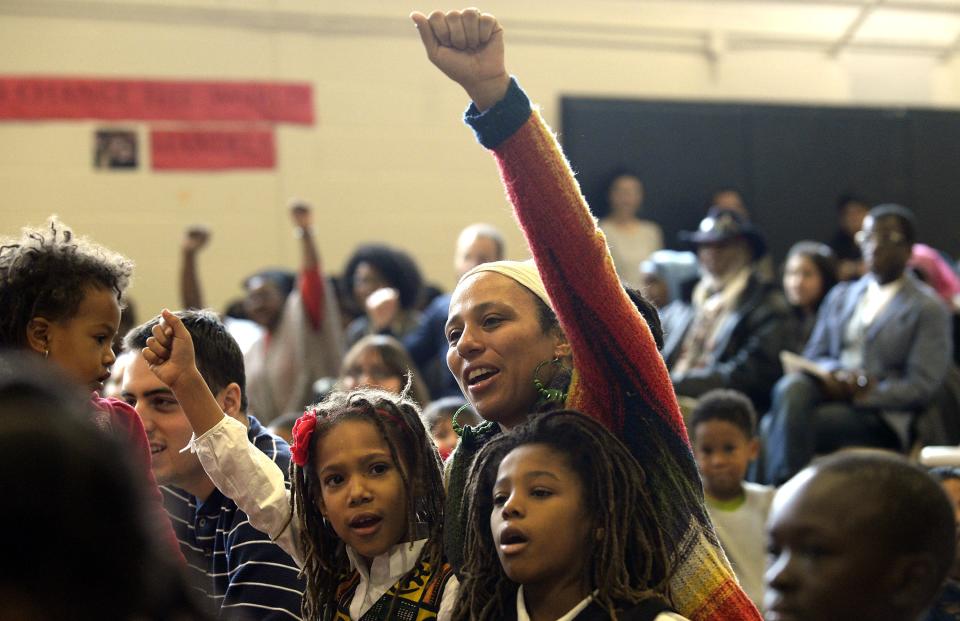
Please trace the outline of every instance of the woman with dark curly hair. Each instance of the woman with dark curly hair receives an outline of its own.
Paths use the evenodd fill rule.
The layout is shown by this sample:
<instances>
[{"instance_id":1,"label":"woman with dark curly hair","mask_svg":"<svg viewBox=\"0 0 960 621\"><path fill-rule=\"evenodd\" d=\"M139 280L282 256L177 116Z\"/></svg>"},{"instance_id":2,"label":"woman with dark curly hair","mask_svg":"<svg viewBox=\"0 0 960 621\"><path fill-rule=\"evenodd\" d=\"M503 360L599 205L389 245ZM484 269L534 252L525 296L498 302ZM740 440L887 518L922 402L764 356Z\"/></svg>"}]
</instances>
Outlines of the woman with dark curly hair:
<instances>
[{"instance_id":1,"label":"woman with dark curly hair","mask_svg":"<svg viewBox=\"0 0 960 621\"><path fill-rule=\"evenodd\" d=\"M20 238L0 238L0 349L11 348L31 351L54 363L79 385L90 391L97 425L110 430L132 453L133 461L141 470L146 489L154 503L156 526L179 557L179 551L169 520L163 511L161 497L150 468L150 452L143 426L134 408L117 399L103 399L99 395L116 359L111 345L120 325L122 296L130 281L133 269L132 260L76 235L54 215L43 228L24 228Z\"/></svg>"},{"instance_id":2,"label":"woman with dark curly hair","mask_svg":"<svg viewBox=\"0 0 960 621\"><path fill-rule=\"evenodd\" d=\"M348 295L353 301L359 316L351 322L347 329L346 344L348 348L368 334L387 334L400 339L417 327L419 319L417 306L420 301L422 278L416 263L407 253L381 244L360 245L350 258L344 270L344 279Z\"/></svg>"}]
</instances>

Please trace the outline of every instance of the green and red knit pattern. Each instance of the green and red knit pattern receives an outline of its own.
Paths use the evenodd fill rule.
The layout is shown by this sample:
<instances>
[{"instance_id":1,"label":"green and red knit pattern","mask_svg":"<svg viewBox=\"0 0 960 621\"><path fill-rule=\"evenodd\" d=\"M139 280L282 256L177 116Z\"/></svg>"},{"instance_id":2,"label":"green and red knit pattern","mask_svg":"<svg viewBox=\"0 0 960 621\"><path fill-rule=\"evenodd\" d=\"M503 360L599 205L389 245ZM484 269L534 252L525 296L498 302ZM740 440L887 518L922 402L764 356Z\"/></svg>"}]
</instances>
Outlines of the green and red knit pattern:
<instances>
[{"instance_id":1,"label":"green and red knit pattern","mask_svg":"<svg viewBox=\"0 0 960 621\"><path fill-rule=\"evenodd\" d=\"M738 586L704 508L701 483L668 372L648 328L620 284L602 234L590 212L559 145L537 112L532 112L517 131L493 147L507 191L563 329L572 346L575 371L566 404L603 422L619 435L646 471L658 519L671 534L677 546L677 570L670 584L672 598L680 613L695 621L745 619L761 619L755 607ZM518 100L500 102L514 107Z\"/></svg>"}]
</instances>

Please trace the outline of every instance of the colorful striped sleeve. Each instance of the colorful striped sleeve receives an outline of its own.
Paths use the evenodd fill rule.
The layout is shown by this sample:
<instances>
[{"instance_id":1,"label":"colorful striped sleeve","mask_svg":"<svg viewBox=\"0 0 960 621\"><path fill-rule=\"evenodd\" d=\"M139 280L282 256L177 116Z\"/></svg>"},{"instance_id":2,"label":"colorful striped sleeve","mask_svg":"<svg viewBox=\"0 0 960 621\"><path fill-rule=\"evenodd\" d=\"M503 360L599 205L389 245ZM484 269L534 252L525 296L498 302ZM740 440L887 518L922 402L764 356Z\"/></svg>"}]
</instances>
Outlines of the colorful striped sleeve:
<instances>
[{"instance_id":1,"label":"colorful striped sleeve","mask_svg":"<svg viewBox=\"0 0 960 621\"><path fill-rule=\"evenodd\" d=\"M559 143L513 79L505 99L481 114L472 106L466 114L482 145L493 150L506 189L565 334L571 343L575 370L566 405L598 419L619 435L646 471L656 516L673 540L677 556L675 573L670 581L671 597L681 613L693 620L760 619L759 613L738 585L716 537L703 502L702 490L685 428L668 373L648 327L627 296L617 276L603 236L587 206Z\"/></svg>"}]
</instances>

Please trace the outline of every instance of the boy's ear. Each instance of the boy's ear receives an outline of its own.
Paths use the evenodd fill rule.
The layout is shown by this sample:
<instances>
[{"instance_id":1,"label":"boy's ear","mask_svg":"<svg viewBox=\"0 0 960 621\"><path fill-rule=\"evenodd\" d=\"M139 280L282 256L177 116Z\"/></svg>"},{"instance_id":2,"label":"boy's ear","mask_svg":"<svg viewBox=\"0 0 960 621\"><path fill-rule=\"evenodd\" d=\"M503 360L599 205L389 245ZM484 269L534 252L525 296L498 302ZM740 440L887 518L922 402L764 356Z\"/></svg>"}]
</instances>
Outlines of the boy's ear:
<instances>
[{"instance_id":1,"label":"boy's ear","mask_svg":"<svg viewBox=\"0 0 960 621\"><path fill-rule=\"evenodd\" d=\"M241 410L242 393L238 383L232 382L219 392L216 398L225 414L242 422L246 422L244 414Z\"/></svg>"},{"instance_id":2,"label":"boy's ear","mask_svg":"<svg viewBox=\"0 0 960 621\"><path fill-rule=\"evenodd\" d=\"M759 437L755 436L751 438L748 444L749 460L751 461L756 460L759 455L760 446L760 442Z\"/></svg>"},{"instance_id":3,"label":"boy's ear","mask_svg":"<svg viewBox=\"0 0 960 621\"><path fill-rule=\"evenodd\" d=\"M25 329L28 347L38 353L43 354L48 351L49 343L49 335L51 323L48 319L41 317L33 317L27 324Z\"/></svg>"},{"instance_id":4,"label":"boy's ear","mask_svg":"<svg viewBox=\"0 0 960 621\"><path fill-rule=\"evenodd\" d=\"M930 554L922 553L915 553L901 555L891 561L887 574L888 590L891 605L901 610L918 611L930 600L940 585L937 579L938 574L936 561Z\"/></svg>"}]
</instances>

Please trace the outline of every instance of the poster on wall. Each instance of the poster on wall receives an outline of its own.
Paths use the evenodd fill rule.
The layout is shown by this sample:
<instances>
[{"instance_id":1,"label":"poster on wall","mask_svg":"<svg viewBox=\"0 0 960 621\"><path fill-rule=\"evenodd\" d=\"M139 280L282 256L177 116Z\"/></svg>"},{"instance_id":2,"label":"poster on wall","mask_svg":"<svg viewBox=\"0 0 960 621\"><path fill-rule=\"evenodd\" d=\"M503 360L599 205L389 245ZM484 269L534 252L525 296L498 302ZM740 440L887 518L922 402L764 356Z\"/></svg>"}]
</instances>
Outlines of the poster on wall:
<instances>
[{"instance_id":1,"label":"poster on wall","mask_svg":"<svg viewBox=\"0 0 960 621\"><path fill-rule=\"evenodd\" d=\"M272 169L276 162L276 152L274 132L272 128L222 130L216 129L153 129L150 134L152 168L156 170L169 170L193 171L239 169Z\"/></svg>"},{"instance_id":2,"label":"poster on wall","mask_svg":"<svg viewBox=\"0 0 960 621\"><path fill-rule=\"evenodd\" d=\"M130 170L138 168L138 138L136 130L122 129L96 129L94 139L94 147L93 164L95 169L115 169Z\"/></svg>"},{"instance_id":3,"label":"poster on wall","mask_svg":"<svg viewBox=\"0 0 960 621\"><path fill-rule=\"evenodd\" d=\"M15 120L88 119L162 121L234 121L277 122L310 125L314 123L312 88L308 83L259 82L66 78L24 76L0 77L0 119Z\"/></svg>"}]
</instances>

